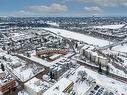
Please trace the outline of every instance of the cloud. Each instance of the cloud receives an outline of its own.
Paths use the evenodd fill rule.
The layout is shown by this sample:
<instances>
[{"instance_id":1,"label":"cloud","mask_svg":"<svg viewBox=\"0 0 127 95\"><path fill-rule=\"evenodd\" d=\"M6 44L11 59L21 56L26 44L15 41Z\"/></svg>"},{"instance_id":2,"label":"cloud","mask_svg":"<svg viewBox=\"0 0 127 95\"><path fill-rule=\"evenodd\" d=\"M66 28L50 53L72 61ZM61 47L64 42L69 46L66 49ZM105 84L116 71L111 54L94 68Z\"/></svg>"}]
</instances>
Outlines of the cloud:
<instances>
[{"instance_id":1,"label":"cloud","mask_svg":"<svg viewBox=\"0 0 127 95\"><path fill-rule=\"evenodd\" d=\"M116 6L125 5L123 4L127 3L127 0L77 0L85 3L96 4L94 5L105 6Z\"/></svg>"},{"instance_id":2,"label":"cloud","mask_svg":"<svg viewBox=\"0 0 127 95\"><path fill-rule=\"evenodd\" d=\"M22 15L25 16L33 14L32 13L28 11L22 10L21 10L16 14L18 15Z\"/></svg>"},{"instance_id":3,"label":"cloud","mask_svg":"<svg viewBox=\"0 0 127 95\"><path fill-rule=\"evenodd\" d=\"M57 15L62 14L68 11L68 7L67 6L63 4L63 5L58 3L54 3L50 5L43 5L29 6L22 10L20 10L17 12L15 12L15 15L18 16L48 16L46 15L51 16L59 16Z\"/></svg>"},{"instance_id":4,"label":"cloud","mask_svg":"<svg viewBox=\"0 0 127 95\"><path fill-rule=\"evenodd\" d=\"M102 9L96 6L92 6L94 7L84 7L85 12L89 13L87 14L96 15L102 15L103 12Z\"/></svg>"},{"instance_id":5,"label":"cloud","mask_svg":"<svg viewBox=\"0 0 127 95\"><path fill-rule=\"evenodd\" d=\"M127 6L127 2L122 4L125 6Z\"/></svg>"},{"instance_id":6,"label":"cloud","mask_svg":"<svg viewBox=\"0 0 127 95\"><path fill-rule=\"evenodd\" d=\"M56 13L65 12L69 9L68 8L66 5L62 5L57 3L53 3L55 4L51 4L50 6L43 5L37 6L31 6L26 9L26 11L28 11L34 13Z\"/></svg>"}]
</instances>

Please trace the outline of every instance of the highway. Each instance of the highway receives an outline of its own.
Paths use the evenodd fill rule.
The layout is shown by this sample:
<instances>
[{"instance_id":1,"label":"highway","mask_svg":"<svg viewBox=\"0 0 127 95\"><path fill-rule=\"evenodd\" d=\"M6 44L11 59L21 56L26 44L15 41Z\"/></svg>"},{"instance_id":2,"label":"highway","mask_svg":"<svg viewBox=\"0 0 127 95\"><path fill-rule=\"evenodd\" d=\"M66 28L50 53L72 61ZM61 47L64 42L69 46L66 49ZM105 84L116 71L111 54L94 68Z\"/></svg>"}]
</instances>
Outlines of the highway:
<instances>
[{"instance_id":1,"label":"highway","mask_svg":"<svg viewBox=\"0 0 127 95\"><path fill-rule=\"evenodd\" d=\"M115 46L122 44L127 43L127 38L126 38L122 41L118 42L108 45L98 48L98 50L103 50L114 47ZM120 30L126 27L127 25L126 23L125 25L118 29Z\"/></svg>"}]
</instances>

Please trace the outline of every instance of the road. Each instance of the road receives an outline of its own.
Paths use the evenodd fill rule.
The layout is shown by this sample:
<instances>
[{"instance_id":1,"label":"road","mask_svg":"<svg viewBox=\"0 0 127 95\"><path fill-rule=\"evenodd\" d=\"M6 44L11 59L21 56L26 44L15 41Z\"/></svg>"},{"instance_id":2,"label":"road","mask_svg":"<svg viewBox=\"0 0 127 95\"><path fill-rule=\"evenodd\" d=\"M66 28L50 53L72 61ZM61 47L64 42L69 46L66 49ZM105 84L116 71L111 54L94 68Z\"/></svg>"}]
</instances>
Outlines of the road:
<instances>
[{"instance_id":1,"label":"road","mask_svg":"<svg viewBox=\"0 0 127 95\"><path fill-rule=\"evenodd\" d=\"M38 78L40 78L39 76L41 76L41 79L44 74L47 74L49 72L49 67L46 67L46 66L42 65L44 67L45 70L42 72L36 75ZM26 61L26 62L33 63L40 65L39 63L36 62L27 58L19 55L15 55L21 59ZM41 76L42 75L42 76Z\"/></svg>"},{"instance_id":2,"label":"road","mask_svg":"<svg viewBox=\"0 0 127 95\"><path fill-rule=\"evenodd\" d=\"M103 50L114 47L115 46L122 44L127 43L127 39L126 38L125 40L118 42L108 45L101 47L97 48L97 50Z\"/></svg>"},{"instance_id":3,"label":"road","mask_svg":"<svg viewBox=\"0 0 127 95\"><path fill-rule=\"evenodd\" d=\"M49 72L49 68L44 66L43 66L45 70L36 75L24 82L20 81L20 79L12 73L12 72L8 69L7 68L8 72L11 72L10 74L15 78L19 85L20 86L17 86L14 90L10 90L10 91L4 94L5 95L18 95L18 92L22 90L23 90L24 86L24 83L30 80L34 77L36 77L40 79L42 79L42 77L43 75L48 73ZM25 57L16 55L18 57L22 59L23 60L24 60L29 63L34 63L39 65L41 64L38 64L38 63L26 58Z\"/></svg>"},{"instance_id":4,"label":"road","mask_svg":"<svg viewBox=\"0 0 127 95\"><path fill-rule=\"evenodd\" d=\"M102 70L102 74L103 74L107 76L108 77L109 77L116 80L127 84L127 78L122 77L109 72L109 73L110 74L106 75L106 71L104 70ZM80 60L75 59L80 65L84 66L89 69L94 70L92 71L98 72L99 68L93 65L91 65L87 63Z\"/></svg>"}]
</instances>

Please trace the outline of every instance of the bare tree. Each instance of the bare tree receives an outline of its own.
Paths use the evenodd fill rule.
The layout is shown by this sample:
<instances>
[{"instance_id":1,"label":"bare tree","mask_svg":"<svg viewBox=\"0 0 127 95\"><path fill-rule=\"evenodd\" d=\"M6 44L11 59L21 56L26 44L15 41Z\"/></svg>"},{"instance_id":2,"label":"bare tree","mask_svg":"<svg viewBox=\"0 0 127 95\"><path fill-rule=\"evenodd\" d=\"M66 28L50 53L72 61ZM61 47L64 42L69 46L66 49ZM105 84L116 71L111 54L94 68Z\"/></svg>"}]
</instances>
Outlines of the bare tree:
<instances>
[{"instance_id":1,"label":"bare tree","mask_svg":"<svg viewBox=\"0 0 127 95\"><path fill-rule=\"evenodd\" d=\"M87 77L87 73L83 70L78 72L79 81L84 81Z\"/></svg>"}]
</instances>

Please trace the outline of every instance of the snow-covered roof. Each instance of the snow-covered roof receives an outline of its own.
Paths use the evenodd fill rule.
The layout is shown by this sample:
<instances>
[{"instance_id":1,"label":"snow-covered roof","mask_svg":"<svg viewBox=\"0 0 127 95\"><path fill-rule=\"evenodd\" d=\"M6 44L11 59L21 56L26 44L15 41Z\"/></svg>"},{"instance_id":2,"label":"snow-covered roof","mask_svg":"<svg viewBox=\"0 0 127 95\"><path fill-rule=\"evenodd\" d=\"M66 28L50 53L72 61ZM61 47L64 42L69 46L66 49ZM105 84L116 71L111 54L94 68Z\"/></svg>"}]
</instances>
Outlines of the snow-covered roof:
<instances>
[{"instance_id":1,"label":"snow-covered roof","mask_svg":"<svg viewBox=\"0 0 127 95\"><path fill-rule=\"evenodd\" d=\"M91 56L95 56L100 58L103 59L107 60L107 58L99 55L97 52L93 51L91 51L95 48L92 46L85 46L81 49L83 49L91 54L93 55Z\"/></svg>"},{"instance_id":2,"label":"snow-covered roof","mask_svg":"<svg viewBox=\"0 0 127 95\"><path fill-rule=\"evenodd\" d=\"M62 60L67 59L67 57L71 56L72 54L73 53L69 53L61 57L54 61L50 62L47 61L40 58L36 56L35 57L35 52L30 56L32 57L27 57L21 54L18 55L21 56L22 56L31 60L38 63L47 67L49 67Z\"/></svg>"},{"instance_id":3,"label":"snow-covered roof","mask_svg":"<svg viewBox=\"0 0 127 95\"><path fill-rule=\"evenodd\" d=\"M40 87L37 85L35 84L40 81L40 80L35 77L29 81L25 83L25 87L26 86L30 88L34 91L36 92L40 92L41 91L41 87Z\"/></svg>"},{"instance_id":4,"label":"snow-covered roof","mask_svg":"<svg viewBox=\"0 0 127 95\"><path fill-rule=\"evenodd\" d=\"M55 85L54 85L46 91L43 95L65 95L63 91L70 85L74 83L70 80L65 78L60 79Z\"/></svg>"},{"instance_id":5,"label":"snow-covered roof","mask_svg":"<svg viewBox=\"0 0 127 95\"><path fill-rule=\"evenodd\" d=\"M54 55L49 58L52 59L53 59L58 57L62 54L54 54Z\"/></svg>"},{"instance_id":6,"label":"snow-covered roof","mask_svg":"<svg viewBox=\"0 0 127 95\"><path fill-rule=\"evenodd\" d=\"M42 81L39 79L35 77L29 81L25 83L25 87L27 87L34 91L35 92L42 92L42 93L51 86L50 84L44 81ZM46 89L46 87L47 87L47 88Z\"/></svg>"},{"instance_id":7,"label":"snow-covered roof","mask_svg":"<svg viewBox=\"0 0 127 95\"><path fill-rule=\"evenodd\" d=\"M4 77L1 79L0 80L0 86L5 84L15 79L6 71L4 71L3 74L1 73Z\"/></svg>"}]
</instances>

